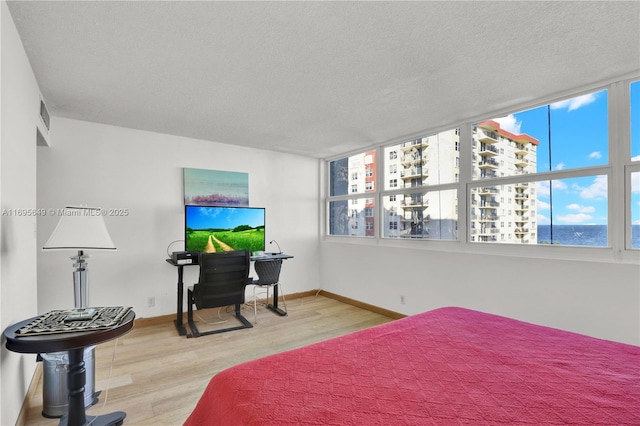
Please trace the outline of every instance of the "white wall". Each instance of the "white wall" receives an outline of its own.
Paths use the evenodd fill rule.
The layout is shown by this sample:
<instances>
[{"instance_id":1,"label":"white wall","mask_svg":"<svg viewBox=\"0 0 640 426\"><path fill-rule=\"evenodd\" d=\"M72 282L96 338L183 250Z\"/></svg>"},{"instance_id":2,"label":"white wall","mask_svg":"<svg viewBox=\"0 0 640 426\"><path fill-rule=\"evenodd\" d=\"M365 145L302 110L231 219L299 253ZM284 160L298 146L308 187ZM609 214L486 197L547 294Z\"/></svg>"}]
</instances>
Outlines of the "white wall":
<instances>
[{"instance_id":1,"label":"white wall","mask_svg":"<svg viewBox=\"0 0 640 426\"><path fill-rule=\"evenodd\" d=\"M36 253L36 217L14 216L18 209L36 208L36 129L40 98L38 86L5 2L0 4L1 77L0 84L0 207L3 213L0 217L0 329L4 330L8 326L37 314L35 257ZM0 425L14 424L17 417L36 365L34 355L21 355L6 350L3 339L0 351Z\"/></svg>"},{"instance_id":2,"label":"white wall","mask_svg":"<svg viewBox=\"0 0 640 426\"><path fill-rule=\"evenodd\" d=\"M319 288L317 189L319 185L319 161L304 157L232 146L223 144L54 117L51 124L50 147L38 147L38 177L37 182L38 208L55 209L70 205L84 205L128 209L129 215L122 217L105 217L106 224L118 252L89 252L89 303L94 306L124 305L133 307L139 317L151 317L175 313L177 270L166 262L168 245L175 240L182 240L184 227L182 171L183 167L243 172L249 173L249 194L251 206L266 207L266 240L276 239L285 252L293 254L296 258L286 261L280 276L285 292L292 293ZM38 311L73 307L72 263L69 257L75 253L46 251L38 253ZM38 247L43 247L59 218L48 215L38 219ZM185 286L197 282L197 268L186 267ZM155 297L155 307L148 307L148 297ZM184 243L180 243L173 250L181 250Z\"/></svg>"},{"instance_id":3,"label":"white wall","mask_svg":"<svg viewBox=\"0 0 640 426\"><path fill-rule=\"evenodd\" d=\"M323 289L401 313L413 314L445 306L459 306L506 316L602 338L638 345L640 341L640 265L631 263L593 262L447 252L440 251L348 243L326 240L321 243ZM401 303L400 296L405 296L405 304Z\"/></svg>"}]
</instances>

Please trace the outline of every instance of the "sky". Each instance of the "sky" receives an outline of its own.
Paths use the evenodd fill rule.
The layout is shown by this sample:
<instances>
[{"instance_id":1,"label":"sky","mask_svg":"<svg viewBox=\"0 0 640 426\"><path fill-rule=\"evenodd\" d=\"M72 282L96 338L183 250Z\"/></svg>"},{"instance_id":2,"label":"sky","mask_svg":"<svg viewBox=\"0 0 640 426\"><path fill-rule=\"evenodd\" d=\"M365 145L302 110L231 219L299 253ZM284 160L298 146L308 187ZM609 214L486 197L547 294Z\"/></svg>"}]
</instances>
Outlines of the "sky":
<instances>
[{"instance_id":1,"label":"sky","mask_svg":"<svg viewBox=\"0 0 640 426\"><path fill-rule=\"evenodd\" d=\"M607 91L600 91L541 107L513 114L494 120L500 123L501 128L516 134L526 134L535 138L540 142L537 148L537 172L562 170L605 165L609 163L608 150ZM606 225L608 213L607 190L607 176L590 176L584 177L542 182L537 183L537 221L539 225L549 224L560 225ZM636 161L640 161L640 81L631 85L631 110L632 158ZM640 225L640 172L632 175L631 217L634 224Z\"/></svg>"},{"instance_id":2,"label":"sky","mask_svg":"<svg viewBox=\"0 0 640 426\"><path fill-rule=\"evenodd\" d=\"M252 227L263 226L265 223L265 211L261 208L257 208L217 207L189 206L186 211L186 222L190 228L195 229L218 228L222 228L226 229L233 228L239 225L248 225Z\"/></svg>"}]
</instances>

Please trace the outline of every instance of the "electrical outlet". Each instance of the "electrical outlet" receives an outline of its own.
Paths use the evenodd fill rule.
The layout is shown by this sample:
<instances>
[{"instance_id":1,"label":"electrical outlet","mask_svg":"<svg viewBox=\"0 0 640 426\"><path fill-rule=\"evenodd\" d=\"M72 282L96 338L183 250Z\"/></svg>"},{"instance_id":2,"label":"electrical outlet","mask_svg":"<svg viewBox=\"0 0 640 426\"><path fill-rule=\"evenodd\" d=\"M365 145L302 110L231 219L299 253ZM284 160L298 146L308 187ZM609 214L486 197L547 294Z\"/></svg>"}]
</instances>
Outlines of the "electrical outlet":
<instances>
[{"instance_id":1,"label":"electrical outlet","mask_svg":"<svg viewBox=\"0 0 640 426\"><path fill-rule=\"evenodd\" d=\"M401 304L405 304L405 297L406 296L402 295L400 297L400 302Z\"/></svg>"},{"instance_id":2,"label":"electrical outlet","mask_svg":"<svg viewBox=\"0 0 640 426\"><path fill-rule=\"evenodd\" d=\"M155 305L155 297L149 297L148 300L148 307L154 307Z\"/></svg>"}]
</instances>

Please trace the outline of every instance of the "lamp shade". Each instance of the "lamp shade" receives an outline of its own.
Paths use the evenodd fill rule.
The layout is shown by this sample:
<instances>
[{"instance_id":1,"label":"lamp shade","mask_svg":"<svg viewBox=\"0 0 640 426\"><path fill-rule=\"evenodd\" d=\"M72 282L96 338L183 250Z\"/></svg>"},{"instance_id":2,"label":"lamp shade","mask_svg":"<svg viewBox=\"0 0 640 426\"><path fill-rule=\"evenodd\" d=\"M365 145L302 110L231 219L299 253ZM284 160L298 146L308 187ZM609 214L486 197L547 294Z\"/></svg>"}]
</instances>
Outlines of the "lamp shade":
<instances>
[{"instance_id":1,"label":"lamp shade","mask_svg":"<svg viewBox=\"0 0 640 426\"><path fill-rule=\"evenodd\" d=\"M42 249L45 250L117 250L107 230L103 217L101 208L91 207L84 207L68 206L64 208L62 216L56 227Z\"/></svg>"}]
</instances>

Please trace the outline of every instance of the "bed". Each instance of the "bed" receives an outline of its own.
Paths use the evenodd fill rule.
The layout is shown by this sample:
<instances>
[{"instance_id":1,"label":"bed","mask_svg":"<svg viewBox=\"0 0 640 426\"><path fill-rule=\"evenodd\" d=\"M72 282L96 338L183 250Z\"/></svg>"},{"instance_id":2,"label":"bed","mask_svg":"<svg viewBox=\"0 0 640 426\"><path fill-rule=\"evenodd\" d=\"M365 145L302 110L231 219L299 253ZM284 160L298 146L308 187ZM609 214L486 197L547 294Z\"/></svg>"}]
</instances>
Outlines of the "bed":
<instances>
[{"instance_id":1,"label":"bed","mask_svg":"<svg viewBox=\"0 0 640 426\"><path fill-rule=\"evenodd\" d=\"M340 337L241 364L220 372L212 378L185 425L325 425L530 424L571 424L640 425L640 347L590 337L467 309L447 307L412 316Z\"/></svg>"}]
</instances>

